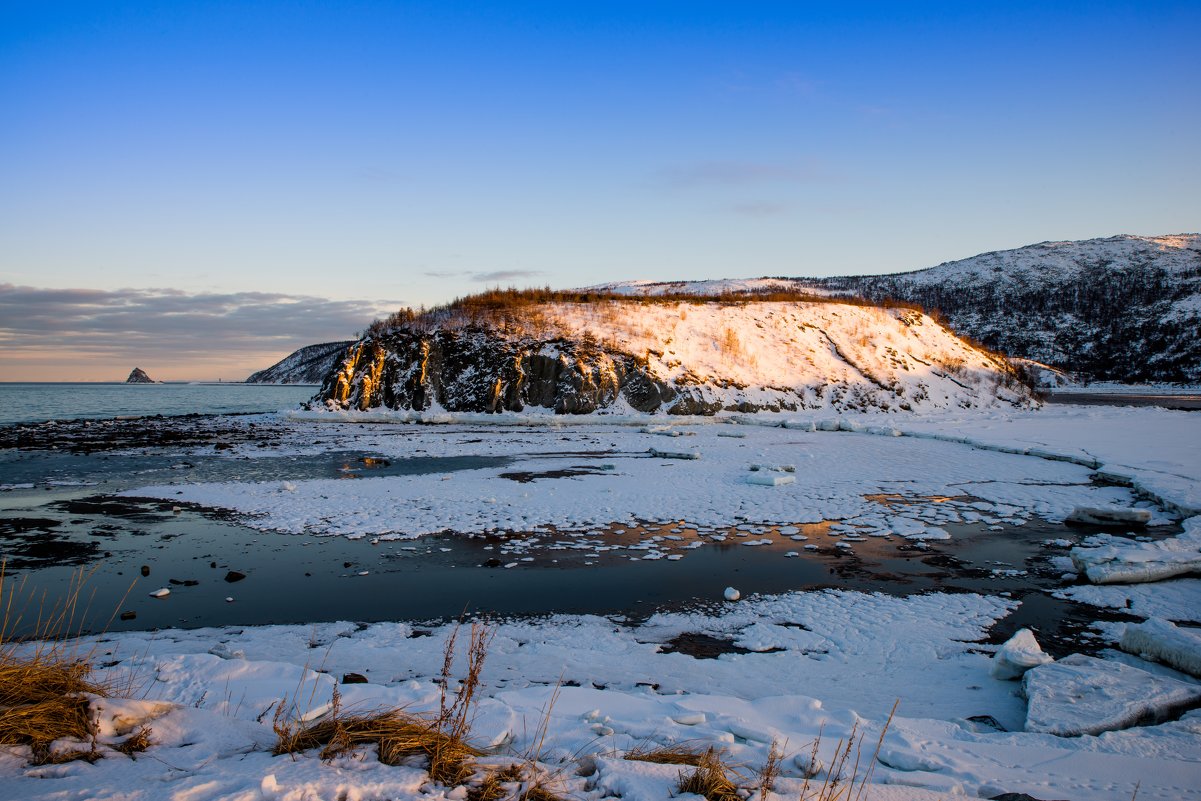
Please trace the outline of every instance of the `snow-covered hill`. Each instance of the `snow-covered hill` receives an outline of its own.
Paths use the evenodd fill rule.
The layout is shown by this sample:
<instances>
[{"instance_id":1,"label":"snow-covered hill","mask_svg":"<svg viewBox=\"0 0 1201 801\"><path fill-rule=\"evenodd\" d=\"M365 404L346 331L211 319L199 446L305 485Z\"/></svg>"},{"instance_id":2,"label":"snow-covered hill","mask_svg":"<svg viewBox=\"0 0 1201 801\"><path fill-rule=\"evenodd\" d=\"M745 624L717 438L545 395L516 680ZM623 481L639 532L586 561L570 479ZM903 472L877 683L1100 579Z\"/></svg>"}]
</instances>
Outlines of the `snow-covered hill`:
<instances>
[{"instance_id":1,"label":"snow-covered hill","mask_svg":"<svg viewBox=\"0 0 1201 801\"><path fill-rule=\"evenodd\" d=\"M1201 235L1152 237L1122 236L1076 242L1050 242L1008 251L990 253L912 273L864 278L827 279L818 283L825 289L848 291L871 299L893 297L941 310L953 328L1001 351L1042 362L1092 379L1134 382L1201 381Z\"/></svg>"},{"instance_id":2,"label":"snow-covered hill","mask_svg":"<svg viewBox=\"0 0 1201 801\"><path fill-rule=\"evenodd\" d=\"M1133 382L1198 382L1201 375L1201 234L1185 234L1155 237L1121 236L1072 242L1046 242L1012 250L992 252L922 270L891 275L657 283L629 282L605 288L629 294L671 294L784 289L858 296L870 300L892 299L939 311L955 331L1013 356L1030 359L1094 380Z\"/></svg>"},{"instance_id":3,"label":"snow-covered hill","mask_svg":"<svg viewBox=\"0 0 1201 801\"><path fill-rule=\"evenodd\" d=\"M546 301L490 310L486 315L451 309L377 326L353 347L344 363L327 378L320 396L336 407L500 411L539 407L562 413L585 413L599 410L707 414L723 410L836 409L841 410L951 408L1030 403L1030 396L1003 359L968 344L919 311L832 302L688 302L611 298L580 302Z\"/></svg>"},{"instance_id":4,"label":"snow-covered hill","mask_svg":"<svg viewBox=\"0 0 1201 801\"><path fill-rule=\"evenodd\" d=\"M301 348L270 367L253 374L246 379L246 383L301 384L321 384L354 340L316 344Z\"/></svg>"}]
</instances>

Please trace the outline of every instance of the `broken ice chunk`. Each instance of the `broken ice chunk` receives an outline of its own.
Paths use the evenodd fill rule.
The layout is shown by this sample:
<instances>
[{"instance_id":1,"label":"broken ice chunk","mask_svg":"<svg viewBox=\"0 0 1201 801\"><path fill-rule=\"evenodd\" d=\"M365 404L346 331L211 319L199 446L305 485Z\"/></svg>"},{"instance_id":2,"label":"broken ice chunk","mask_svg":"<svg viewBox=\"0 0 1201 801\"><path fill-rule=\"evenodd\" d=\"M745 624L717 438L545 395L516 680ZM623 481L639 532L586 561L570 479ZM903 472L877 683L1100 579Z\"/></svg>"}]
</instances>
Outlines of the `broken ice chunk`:
<instances>
[{"instance_id":1,"label":"broken ice chunk","mask_svg":"<svg viewBox=\"0 0 1201 801\"><path fill-rule=\"evenodd\" d=\"M1106 526L1123 526L1144 527L1151 519L1151 511L1144 509L1101 507L1090 507L1078 506L1066 517L1064 522L1068 524L1076 524Z\"/></svg>"},{"instance_id":2,"label":"broken ice chunk","mask_svg":"<svg viewBox=\"0 0 1201 801\"><path fill-rule=\"evenodd\" d=\"M1023 678L1023 691L1028 700L1026 731L1047 733L1062 736L1094 735L1142 724L1167 720L1201 700L1201 686L1154 674L1122 663L1077 654L1073 654L1055 662L1030 669Z\"/></svg>"},{"instance_id":3,"label":"broken ice chunk","mask_svg":"<svg viewBox=\"0 0 1201 801\"><path fill-rule=\"evenodd\" d=\"M659 450L652 447L649 451L652 457L667 459L700 460L700 453L697 451L680 451L676 452Z\"/></svg>"},{"instance_id":4,"label":"broken ice chunk","mask_svg":"<svg viewBox=\"0 0 1201 801\"><path fill-rule=\"evenodd\" d=\"M1201 677L1201 635L1193 630L1179 628L1169 621L1159 618L1151 618L1140 624L1127 624L1120 641L1122 650L1165 664L1196 677Z\"/></svg>"},{"instance_id":5,"label":"broken ice chunk","mask_svg":"<svg viewBox=\"0 0 1201 801\"><path fill-rule=\"evenodd\" d=\"M1052 657L1043 652L1034 635L1029 629L1024 628L1019 630L999 648L994 656L991 672L994 678L1005 680L1015 680L1020 678L1030 669L1053 661Z\"/></svg>"},{"instance_id":6,"label":"broken ice chunk","mask_svg":"<svg viewBox=\"0 0 1201 801\"><path fill-rule=\"evenodd\" d=\"M760 472L758 473L753 473L746 478L746 482L750 484L768 486L778 486L790 484L795 482L795 477L789 474L777 473L768 473Z\"/></svg>"},{"instance_id":7,"label":"broken ice chunk","mask_svg":"<svg viewBox=\"0 0 1201 801\"><path fill-rule=\"evenodd\" d=\"M1195 517L1185 521L1185 531L1176 537L1152 542L1145 542L1103 534L1090 537L1070 552L1073 565L1094 584L1150 582L1201 570L1201 517Z\"/></svg>"}]
</instances>

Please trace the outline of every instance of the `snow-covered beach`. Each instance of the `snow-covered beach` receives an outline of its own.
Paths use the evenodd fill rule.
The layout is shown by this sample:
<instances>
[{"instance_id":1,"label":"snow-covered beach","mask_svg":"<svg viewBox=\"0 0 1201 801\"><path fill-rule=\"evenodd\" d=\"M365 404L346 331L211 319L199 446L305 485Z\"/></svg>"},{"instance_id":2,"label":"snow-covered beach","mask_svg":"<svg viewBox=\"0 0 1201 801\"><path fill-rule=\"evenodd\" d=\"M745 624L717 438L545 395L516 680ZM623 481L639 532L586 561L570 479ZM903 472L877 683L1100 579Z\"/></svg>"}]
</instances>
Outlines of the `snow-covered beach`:
<instances>
[{"instance_id":1,"label":"snow-covered beach","mask_svg":"<svg viewBox=\"0 0 1201 801\"><path fill-rule=\"evenodd\" d=\"M716 745L753 787L774 740L786 757L770 798L798 797L814 740L827 767L840 738L863 736L868 761L894 702L899 704L879 749L866 798L909 800L1025 793L1037 799L1130 799L1201 797L1201 713L1190 711L1201 692L1196 678L1119 649L1130 620L1173 621L1184 635L1201 621L1201 580L1185 576L1149 584L1092 585L1079 578L1067 553L1090 533L1065 526L1045 557L1064 572L1054 594L1098 607L1084 662L1047 677L1070 701L1029 678L1031 711L1017 682L994 677L995 627L1024 603L1008 591L894 593L830 590L755 594L752 576L695 589L704 602L651 615L632 627L621 615L562 615L497 620L472 733L486 767L524 760L564 797L654 799L674 796L681 767L621 759L629 750L684 742ZM697 549L770 540L779 560L784 548L936 547L964 521L1005 530L1033 521L1056 526L1077 507L1142 510L1151 522L1135 534L1162 542L1201 508L1201 416L1154 409L1057 406L1039 410L864 416L762 414L699 419L625 416L324 414L272 417L283 435L267 449L247 439L215 454L193 446L192 456L250 464L269 455L356 451L394 461L423 456L514 456L513 464L428 474L130 486L122 493L217 510L286 543L298 533L389 540L450 531L464 537L501 536L500 565L531 572L564 552L684 565ZM80 643L107 677L133 680L135 700L101 701L101 740L149 725L152 744L143 755L31 767L22 748L4 751L0 798L462 798L467 790L433 785L422 767L381 765L369 747L324 763L315 752L272 757L271 706L290 697L309 719L327 711L335 685L350 708L436 709L443 646L453 623L351 622L288 626L170 629L97 635ZM688 537L661 527L610 552L601 531L648 521L674 522ZM683 636L729 645L709 654L672 647ZM822 543L803 540L803 524L829 523ZM1088 689L1103 687L1101 724ZM720 600L726 583L741 589L741 601ZM1070 738L1047 732L1091 728L1100 730ZM759 474L792 480L753 484ZM337 685L352 673L366 682Z\"/></svg>"}]
</instances>

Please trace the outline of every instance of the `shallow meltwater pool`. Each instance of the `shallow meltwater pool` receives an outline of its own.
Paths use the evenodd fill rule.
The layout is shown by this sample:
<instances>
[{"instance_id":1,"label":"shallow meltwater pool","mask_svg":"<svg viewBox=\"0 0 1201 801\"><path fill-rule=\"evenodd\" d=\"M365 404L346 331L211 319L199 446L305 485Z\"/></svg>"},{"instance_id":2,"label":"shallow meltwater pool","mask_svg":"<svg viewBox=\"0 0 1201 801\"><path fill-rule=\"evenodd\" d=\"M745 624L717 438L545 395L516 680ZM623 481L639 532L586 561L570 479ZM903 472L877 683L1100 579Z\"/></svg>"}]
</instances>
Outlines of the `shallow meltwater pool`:
<instances>
[{"instance_id":1,"label":"shallow meltwater pool","mask_svg":"<svg viewBox=\"0 0 1201 801\"><path fill-rule=\"evenodd\" d=\"M1006 595L1023 602L990 633L1001 640L1019 626L1033 626L1050 652L1088 649L1089 624L1110 613L1050 597L1071 581L1067 547L1096 529L1070 528L1040 518L1079 499L1129 503L1127 490L1096 489L1082 467L973 451L952 444L835 434L708 431L682 434L672 448L705 457L685 460L651 458L665 437L632 430L496 431L465 427L334 430L319 428L284 431L284 440L227 438L203 447L109 448L88 453L46 449L0 451L0 553L6 561L5 588L24 600L9 633L33 633L40 610L64 602L82 581L71 629L88 631L355 621L441 621L467 615L524 616L583 614L619 616L634 624L657 611L720 605L727 586L746 596L832 588L906 595L943 591ZM758 469L784 480L777 486L752 486L745 477ZM182 501L199 487L221 492L204 506ZM1156 537L1179 529L1157 524ZM914 474L913 463L936 466ZM221 511L226 498L239 513Z\"/></svg>"},{"instance_id":2,"label":"shallow meltwater pool","mask_svg":"<svg viewBox=\"0 0 1201 801\"><path fill-rule=\"evenodd\" d=\"M635 622L657 611L720 603L728 585L747 595L836 588L904 595L934 591L1004 593L1024 601L1016 612L997 626L997 639L1022 626L1036 626L1048 648L1082 649L1085 624L1097 619L1097 610L1052 598L1043 591L1062 586L1066 549L1045 543L1079 538L1084 531L1040 522L997 530L978 524L949 525L950 540L916 544L897 537L844 538L827 523L767 526L745 524L698 529L681 520L566 532L547 527L528 532L473 537L449 532L405 541L262 533L214 513L171 504L62 490L0 514L0 543L8 563L6 583L28 602L14 634L33 633L41 599L65 599L83 582L72 630L88 631L380 620L439 621L467 615L532 616L560 613L618 615Z\"/></svg>"}]
</instances>

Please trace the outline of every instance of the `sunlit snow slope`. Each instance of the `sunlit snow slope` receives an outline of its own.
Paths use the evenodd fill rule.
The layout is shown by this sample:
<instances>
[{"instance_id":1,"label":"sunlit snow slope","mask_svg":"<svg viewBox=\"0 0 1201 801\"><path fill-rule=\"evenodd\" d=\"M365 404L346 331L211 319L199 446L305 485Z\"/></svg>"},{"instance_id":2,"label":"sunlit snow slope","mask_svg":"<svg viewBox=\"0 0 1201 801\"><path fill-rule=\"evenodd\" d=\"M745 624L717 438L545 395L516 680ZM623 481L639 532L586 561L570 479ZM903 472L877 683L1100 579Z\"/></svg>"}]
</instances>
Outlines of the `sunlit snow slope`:
<instances>
[{"instance_id":1,"label":"sunlit snow slope","mask_svg":"<svg viewBox=\"0 0 1201 801\"><path fill-rule=\"evenodd\" d=\"M337 407L465 411L518 411L532 407L563 413L622 411L711 414L724 410L835 409L839 410L953 408L1030 403L1029 394L1014 378L1007 362L962 340L924 314L909 309L872 307L835 302L662 302L610 299L581 303L539 303L493 312L485 319L448 311L436 319L424 318L365 336L327 379L319 397Z\"/></svg>"},{"instance_id":2,"label":"sunlit snow slope","mask_svg":"<svg viewBox=\"0 0 1201 801\"><path fill-rule=\"evenodd\" d=\"M826 278L774 278L662 283L634 281L604 286L607 291L643 295L789 290L858 297L877 302L888 298L940 311L952 329L1011 356L1033 360L1089 379L1134 382L1201 382L1201 248L1201 234L1182 234L1152 237L1126 235L1079 241L1046 242L1006 251L991 252L921 270L899 274Z\"/></svg>"}]
</instances>

